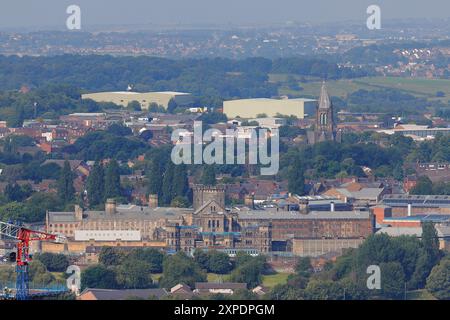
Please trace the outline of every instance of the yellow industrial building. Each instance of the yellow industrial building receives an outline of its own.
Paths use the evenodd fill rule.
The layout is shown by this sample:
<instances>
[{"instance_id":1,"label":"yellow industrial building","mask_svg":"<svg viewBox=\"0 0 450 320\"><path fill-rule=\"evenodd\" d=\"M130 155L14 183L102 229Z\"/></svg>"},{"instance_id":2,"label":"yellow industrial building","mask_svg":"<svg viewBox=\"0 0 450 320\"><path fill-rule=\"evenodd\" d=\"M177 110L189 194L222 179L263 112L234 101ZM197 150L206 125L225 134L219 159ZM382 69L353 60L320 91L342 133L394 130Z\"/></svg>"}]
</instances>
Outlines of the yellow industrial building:
<instances>
[{"instance_id":1,"label":"yellow industrial building","mask_svg":"<svg viewBox=\"0 0 450 320\"><path fill-rule=\"evenodd\" d=\"M82 99L90 99L99 102L111 102L126 107L130 102L135 101L140 103L142 109L148 109L151 104L154 103L167 109L171 100L172 100L179 106L186 106L191 105L194 101L193 96L189 93L167 91L163 92L152 92L142 93L127 91L121 91L117 92L104 92L84 94L82 95Z\"/></svg>"},{"instance_id":2,"label":"yellow industrial building","mask_svg":"<svg viewBox=\"0 0 450 320\"><path fill-rule=\"evenodd\" d=\"M306 115L312 115L315 113L316 105L316 100L300 98L292 99L279 99L258 98L254 99L243 99L224 101L223 106L223 113L229 118L234 118L238 117L243 118L257 118L259 115L264 114L268 117L275 117L278 115L295 116L300 119L304 119Z\"/></svg>"}]
</instances>

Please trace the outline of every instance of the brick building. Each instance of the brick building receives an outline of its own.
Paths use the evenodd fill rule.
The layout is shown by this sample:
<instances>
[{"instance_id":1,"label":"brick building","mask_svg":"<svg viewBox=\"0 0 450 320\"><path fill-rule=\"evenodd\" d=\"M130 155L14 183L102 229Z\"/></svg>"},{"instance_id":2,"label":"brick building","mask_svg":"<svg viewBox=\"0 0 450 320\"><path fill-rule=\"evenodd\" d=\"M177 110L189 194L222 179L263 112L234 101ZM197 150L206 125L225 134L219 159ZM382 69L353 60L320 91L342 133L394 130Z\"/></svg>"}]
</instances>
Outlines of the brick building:
<instances>
[{"instance_id":1,"label":"brick building","mask_svg":"<svg viewBox=\"0 0 450 320\"><path fill-rule=\"evenodd\" d=\"M84 247L104 242L107 235L122 234L121 231L138 230L141 238L129 240L112 238L106 240L117 245L135 245L139 242L146 242L149 246L153 243L164 243L167 250L192 253L199 248L206 250L214 249L224 251L231 255L241 251L253 254L266 253L274 251L292 251L292 243L295 239L298 247L302 240L327 241L339 241L339 247L353 246L357 241L361 241L374 232L375 222L374 216L368 211L317 211L309 211L307 203L295 211L280 210L279 208L259 209L252 205L238 209L225 209L225 186L208 186L194 185L193 208L158 208L157 196L149 195L149 206L118 205L112 200L108 200L104 211L84 210L77 206L74 212L47 212L47 231L66 235L72 241L72 245ZM77 242L76 235L78 230L91 231L92 239ZM329 251L321 249L320 255Z\"/></svg>"}]
</instances>

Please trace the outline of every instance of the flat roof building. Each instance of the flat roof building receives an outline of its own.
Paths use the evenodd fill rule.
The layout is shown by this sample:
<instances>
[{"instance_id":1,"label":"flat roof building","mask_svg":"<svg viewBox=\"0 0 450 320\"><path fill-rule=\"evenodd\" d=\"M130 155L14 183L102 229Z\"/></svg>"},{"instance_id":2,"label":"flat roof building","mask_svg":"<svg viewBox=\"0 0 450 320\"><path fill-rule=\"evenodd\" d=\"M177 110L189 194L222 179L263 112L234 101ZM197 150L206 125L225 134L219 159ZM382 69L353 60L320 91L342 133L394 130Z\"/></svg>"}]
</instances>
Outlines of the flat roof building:
<instances>
[{"instance_id":1,"label":"flat roof building","mask_svg":"<svg viewBox=\"0 0 450 320\"><path fill-rule=\"evenodd\" d=\"M150 92L142 93L126 91L121 91L117 92L104 92L84 94L82 95L82 99L90 99L99 102L111 102L126 107L130 102L135 101L140 103L142 109L147 109L154 103L167 109L171 100L172 100L179 106L188 106L194 102L193 96L189 93L168 91L162 92Z\"/></svg>"},{"instance_id":2,"label":"flat roof building","mask_svg":"<svg viewBox=\"0 0 450 320\"><path fill-rule=\"evenodd\" d=\"M243 99L224 101L223 106L223 113L229 118L233 118L237 117L244 118L257 118L264 113L268 117L275 117L278 115L295 116L300 119L304 119L306 115L310 115L315 114L316 100L299 98L295 99L279 99L258 98L254 99Z\"/></svg>"}]
</instances>

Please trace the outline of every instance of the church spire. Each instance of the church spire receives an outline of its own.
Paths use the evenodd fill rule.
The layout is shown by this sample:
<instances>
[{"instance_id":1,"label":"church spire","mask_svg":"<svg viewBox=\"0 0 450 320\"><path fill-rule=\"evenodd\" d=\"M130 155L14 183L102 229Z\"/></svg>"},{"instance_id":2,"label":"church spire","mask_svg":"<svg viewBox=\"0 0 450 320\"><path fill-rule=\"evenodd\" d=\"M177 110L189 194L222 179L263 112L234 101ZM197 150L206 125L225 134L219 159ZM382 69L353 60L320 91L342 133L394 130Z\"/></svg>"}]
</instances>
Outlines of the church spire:
<instances>
[{"instance_id":1,"label":"church spire","mask_svg":"<svg viewBox=\"0 0 450 320\"><path fill-rule=\"evenodd\" d=\"M327 109L331 108L331 100L329 95L327 89L325 81L323 81L320 95L318 105L320 109Z\"/></svg>"}]
</instances>

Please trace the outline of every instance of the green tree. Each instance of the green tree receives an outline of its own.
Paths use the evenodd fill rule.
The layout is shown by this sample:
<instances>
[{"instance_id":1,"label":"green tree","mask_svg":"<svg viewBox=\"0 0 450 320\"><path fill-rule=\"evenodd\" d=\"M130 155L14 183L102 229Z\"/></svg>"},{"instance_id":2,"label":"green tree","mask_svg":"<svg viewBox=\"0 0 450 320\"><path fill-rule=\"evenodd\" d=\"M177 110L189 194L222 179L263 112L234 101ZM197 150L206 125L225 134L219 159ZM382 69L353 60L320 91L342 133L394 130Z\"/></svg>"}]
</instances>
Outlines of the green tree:
<instances>
[{"instance_id":1,"label":"green tree","mask_svg":"<svg viewBox=\"0 0 450 320\"><path fill-rule=\"evenodd\" d=\"M121 264L125 258L123 253L119 249L112 247L108 247L106 246L101 248L99 255L99 263L100 263L105 266L116 266Z\"/></svg>"},{"instance_id":2,"label":"green tree","mask_svg":"<svg viewBox=\"0 0 450 320\"><path fill-rule=\"evenodd\" d=\"M432 194L433 190L433 184L431 180L426 176L421 176L420 178L419 176L416 186L411 189L410 193L414 195L427 195Z\"/></svg>"},{"instance_id":3,"label":"green tree","mask_svg":"<svg viewBox=\"0 0 450 320\"><path fill-rule=\"evenodd\" d=\"M297 274L290 274L287 279L287 284L293 287L300 289L305 289L309 281L309 277L307 277Z\"/></svg>"},{"instance_id":4,"label":"green tree","mask_svg":"<svg viewBox=\"0 0 450 320\"><path fill-rule=\"evenodd\" d=\"M208 255L207 253L200 249L196 249L194 252L193 257L194 255L194 260L202 269L207 270L208 270L208 261L209 263Z\"/></svg>"},{"instance_id":5,"label":"green tree","mask_svg":"<svg viewBox=\"0 0 450 320\"><path fill-rule=\"evenodd\" d=\"M304 290L300 289L288 284L278 284L269 292L268 297L269 300L304 300Z\"/></svg>"},{"instance_id":6,"label":"green tree","mask_svg":"<svg viewBox=\"0 0 450 320\"><path fill-rule=\"evenodd\" d=\"M225 274L231 271L232 267L232 265L229 257L228 254L214 250L207 252L208 258L208 271L214 273L221 274Z\"/></svg>"},{"instance_id":7,"label":"green tree","mask_svg":"<svg viewBox=\"0 0 450 320\"><path fill-rule=\"evenodd\" d=\"M295 270L297 274L303 277L307 277L306 278L310 277L313 271L313 270L310 257L303 257L299 258L295 266Z\"/></svg>"},{"instance_id":8,"label":"green tree","mask_svg":"<svg viewBox=\"0 0 450 320\"><path fill-rule=\"evenodd\" d=\"M5 195L9 201L18 201L18 202L22 201L28 197L32 194L32 190L30 185L23 186L23 187L15 183L13 184L10 183L6 185L4 192Z\"/></svg>"},{"instance_id":9,"label":"green tree","mask_svg":"<svg viewBox=\"0 0 450 320\"><path fill-rule=\"evenodd\" d=\"M339 283L340 287L344 290L345 294L345 299L348 300L367 300L369 296L369 291L368 291L366 282L362 281L360 281L348 278L346 278L339 281Z\"/></svg>"},{"instance_id":10,"label":"green tree","mask_svg":"<svg viewBox=\"0 0 450 320\"><path fill-rule=\"evenodd\" d=\"M432 295L441 300L450 300L450 258L446 258L441 260L441 262L433 268L427 280L426 284L426 288Z\"/></svg>"},{"instance_id":11,"label":"green tree","mask_svg":"<svg viewBox=\"0 0 450 320\"><path fill-rule=\"evenodd\" d=\"M422 242L425 249L429 257L431 264L435 265L438 261L440 256L439 243L437 232L432 222L426 222L422 224Z\"/></svg>"},{"instance_id":12,"label":"green tree","mask_svg":"<svg viewBox=\"0 0 450 320\"><path fill-rule=\"evenodd\" d=\"M179 283L184 283L192 287L195 285L195 282L204 282L207 280L206 273L202 271L199 265L192 259L187 256L182 252L179 252L174 255L165 257L163 263L163 274L160 280L160 287L170 288L174 286Z\"/></svg>"},{"instance_id":13,"label":"green tree","mask_svg":"<svg viewBox=\"0 0 450 320\"><path fill-rule=\"evenodd\" d=\"M249 300L258 300L258 296L254 293L251 291L244 289L238 289L233 292L232 297L231 295L232 300L244 300L248 301Z\"/></svg>"},{"instance_id":14,"label":"green tree","mask_svg":"<svg viewBox=\"0 0 450 320\"><path fill-rule=\"evenodd\" d=\"M173 198L174 192L174 184L173 186L174 176L175 166L170 160L164 173L164 174L162 186L162 201L164 205L169 205Z\"/></svg>"},{"instance_id":15,"label":"green tree","mask_svg":"<svg viewBox=\"0 0 450 320\"><path fill-rule=\"evenodd\" d=\"M308 284L305 290L305 298L309 300L344 300L344 290L338 282L334 282L329 280L311 280Z\"/></svg>"},{"instance_id":16,"label":"green tree","mask_svg":"<svg viewBox=\"0 0 450 320\"><path fill-rule=\"evenodd\" d=\"M103 167L101 163L96 161L93 168L89 175L86 188L90 207L94 207L98 205L103 204L105 200L104 191L105 193L105 180L104 171Z\"/></svg>"},{"instance_id":17,"label":"green tree","mask_svg":"<svg viewBox=\"0 0 450 320\"><path fill-rule=\"evenodd\" d=\"M216 177L215 166L213 165L204 165L203 168L203 173L200 180L201 184L205 185L209 185L213 186L216 185Z\"/></svg>"},{"instance_id":18,"label":"green tree","mask_svg":"<svg viewBox=\"0 0 450 320\"><path fill-rule=\"evenodd\" d=\"M415 289L422 288L426 285L426 280L434 266L439 262L440 256L439 243L437 233L433 223L429 222L422 223L422 236L421 243L422 247L417 251L418 256L417 260L415 264L415 268L410 281L410 288Z\"/></svg>"},{"instance_id":19,"label":"green tree","mask_svg":"<svg viewBox=\"0 0 450 320\"><path fill-rule=\"evenodd\" d=\"M176 196L177 197L173 198L170 204L171 207L182 208L190 207L189 206L190 204L187 198L186 197Z\"/></svg>"},{"instance_id":20,"label":"green tree","mask_svg":"<svg viewBox=\"0 0 450 320\"><path fill-rule=\"evenodd\" d=\"M258 257L252 257L248 261L239 263L237 267L233 271L230 277L232 281L239 282L247 283L247 288L254 288L262 282L262 275L265 270L265 263L266 265L265 259L262 255Z\"/></svg>"},{"instance_id":21,"label":"green tree","mask_svg":"<svg viewBox=\"0 0 450 320\"><path fill-rule=\"evenodd\" d=\"M142 110L141 105L138 101L134 100L132 101L130 101L127 105L127 109L134 111L140 111Z\"/></svg>"},{"instance_id":22,"label":"green tree","mask_svg":"<svg viewBox=\"0 0 450 320\"><path fill-rule=\"evenodd\" d=\"M56 254L47 252L43 252L45 253L38 254L35 258L44 264L44 265L48 271L53 272L65 272L67 268L69 265L69 261L67 257L63 254Z\"/></svg>"},{"instance_id":23,"label":"green tree","mask_svg":"<svg viewBox=\"0 0 450 320\"><path fill-rule=\"evenodd\" d=\"M185 164L175 165L173 180L173 198L178 197L185 197L187 193L189 188L188 177L187 169Z\"/></svg>"},{"instance_id":24,"label":"green tree","mask_svg":"<svg viewBox=\"0 0 450 320\"><path fill-rule=\"evenodd\" d=\"M148 180L148 194L157 194L160 200L162 196L162 191L163 179L166 165L169 160L169 154L164 148L153 149L149 157L149 161L147 162L146 171L146 176Z\"/></svg>"},{"instance_id":25,"label":"green tree","mask_svg":"<svg viewBox=\"0 0 450 320\"><path fill-rule=\"evenodd\" d=\"M132 135L132 130L128 127L122 124L117 123L113 123L108 127L107 132L114 134L112 135L121 136L127 136Z\"/></svg>"},{"instance_id":26,"label":"green tree","mask_svg":"<svg viewBox=\"0 0 450 320\"><path fill-rule=\"evenodd\" d=\"M291 166L288 171L288 188L289 192L295 194L299 195L303 195L304 193L305 188L304 179L305 181L303 169L299 160L296 159Z\"/></svg>"},{"instance_id":27,"label":"green tree","mask_svg":"<svg viewBox=\"0 0 450 320\"><path fill-rule=\"evenodd\" d=\"M235 259L235 266L238 267L247 263L253 260L253 257L245 252L241 251L239 251L236 255L234 261Z\"/></svg>"},{"instance_id":28,"label":"green tree","mask_svg":"<svg viewBox=\"0 0 450 320\"><path fill-rule=\"evenodd\" d=\"M398 299L404 297L405 287L406 281L403 269L400 263L396 262L388 262L380 264L381 274L381 287L382 295L387 298Z\"/></svg>"},{"instance_id":29,"label":"green tree","mask_svg":"<svg viewBox=\"0 0 450 320\"><path fill-rule=\"evenodd\" d=\"M153 286L153 282L151 276L151 268L150 264L144 261L136 259L126 259L122 264L117 267L116 272L116 279L119 287L125 289L138 289L149 288Z\"/></svg>"},{"instance_id":30,"label":"green tree","mask_svg":"<svg viewBox=\"0 0 450 320\"><path fill-rule=\"evenodd\" d=\"M73 184L74 179L74 175L71 169L69 162L66 160L64 163L63 168L60 174L60 176L57 182L57 193L62 202L65 204L69 203L74 200L75 190Z\"/></svg>"},{"instance_id":31,"label":"green tree","mask_svg":"<svg viewBox=\"0 0 450 320\"><path fill-rule=\"evenodd\" d=\"M170 99L170 102L169 100L167 109L168 113L174 113L175 109L177 109L178 106L175 100L174 99Z\"/></svg>"},{"instance_id":32,"label":"green tree","mask_svg":"<svg viewBox=\"0 0 450 320\"><path fill-rule=\"evenodd\" d=\"M100 265L93 265L89 267L82 271L81 276L81 289L83 290L87 288L114 289L118 287L116 280L116 275L114 271L110 269L105 266L98 264Z\"/></svg>"},{"instance_id":33,"label":"green tree","mask_svg":"<svg viewBox=\"0 0 450 320\"><path fill-rule=\"evenodd\" d=\"M40 192L35 192L31 197L26 200L25 205L25 210L28 223L29 222L34 222L45 221L46 210L52 211L56 211L61 209L61 202L59 198L56 194L52 193Z\"/></svg>"},{"instance_id":34,"label":"green tree","mask_svg":"<svg viewBox=\"0 0 450 320\"><path fill-rule=\"evenodd\" d=\"M138 248L131 251L128 255L127 259L138 260L143 261L149 265L149 272L154 273L162 273L162 265L164 257L164 254L160 251L156 249L152 248Z\"/></svg>"},{"instance_id":35,"label":"green tree","mask_svg":"<svg viewBox=\"0 0 450 320\"><path fill-rule=\"evenodd\" d=\"M105 190L105 198L112 198L119 197L121 194L120 177L120 171L119 166L116 160L112 159L108 164L106 167L105 172L105 180L104 184Z\"/></svg>"},{"instance_id":36,"label":"green tree","mask_svg":"<svg viewBox=\"0 0 450 320\"><path fill-rule=\"evenodd\" d=\"M414 289L419 289L424 287L426 283L426 280L430 273L434 265L431 263L431 260L428 254L424 248L420 248L419 254L414 271L410 280L409 284L409 288Z\"/></svg>"},{"instance_id":37,"label":"green tree","mask_svg":"<svg viewBox=\"0 0 450 320\"><path fill-rule=\"evenodd\" d=\"M404 177L403 167L399 164L400 165L395 166L393 172L393 177L398 181L403 181Z\"/></svg>"},{"instance_id":38,"label":"green tree","mask_svg":"<svg viewBox=\"0 0 450 320\"><path fill-rule=\"evenodd\" d=\"M13 220L28 221L28 218L25 211L26 206L22 203L14 202L10 202L0 207L0 220L4 221Z\"/></svg>"},{"instance_id":39,"label":"green tree","mask_svg":"<svg viewBox=\"0 0 450 320\"><path fill-rule=\"evenodd\" d=\"M50 284L55 281L55 277L50 273L42 262L38 260L37 260L30 262L29 269L29 278L33 284L40 286L45 286Z\"/></svg>"}]
</instances>

